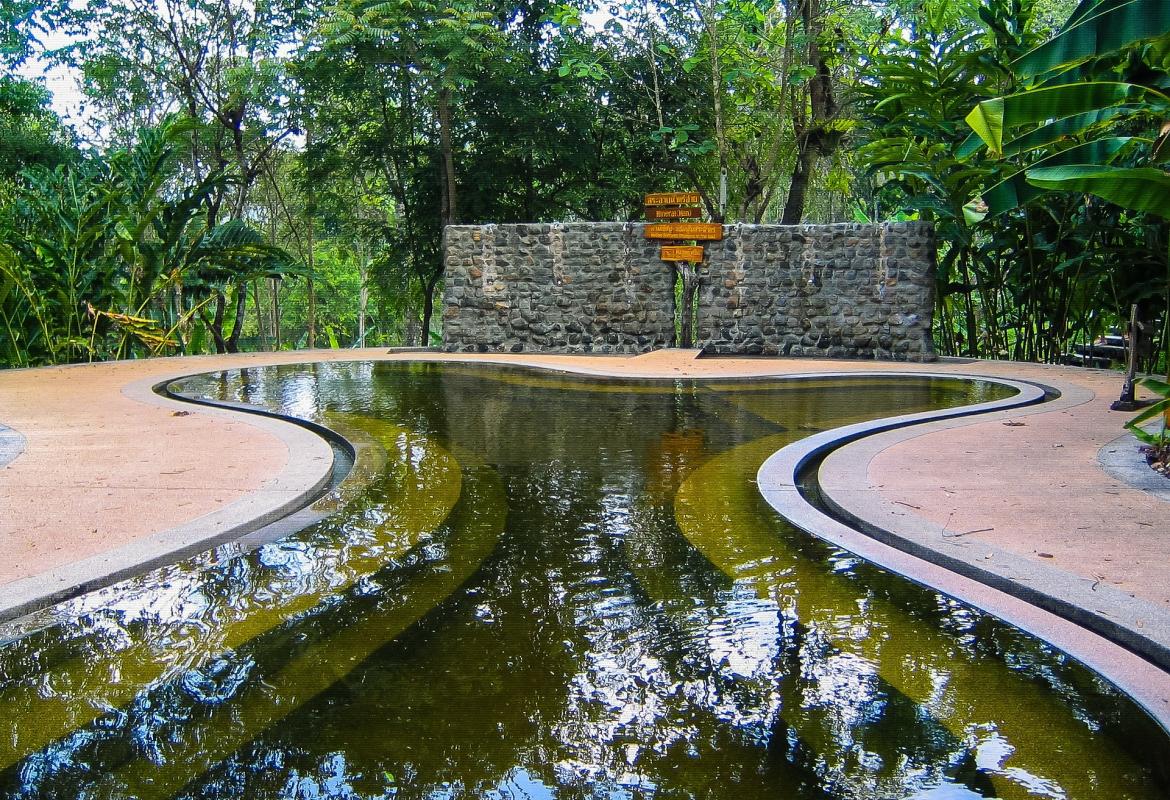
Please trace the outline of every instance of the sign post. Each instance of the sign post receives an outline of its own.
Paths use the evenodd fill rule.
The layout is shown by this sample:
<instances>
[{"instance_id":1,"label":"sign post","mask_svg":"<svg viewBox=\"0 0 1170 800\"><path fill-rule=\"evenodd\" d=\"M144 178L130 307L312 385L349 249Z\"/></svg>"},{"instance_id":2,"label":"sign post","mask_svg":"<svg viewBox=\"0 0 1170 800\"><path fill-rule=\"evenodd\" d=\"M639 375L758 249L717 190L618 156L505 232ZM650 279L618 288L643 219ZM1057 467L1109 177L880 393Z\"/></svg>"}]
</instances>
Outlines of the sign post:
<instances>
[{"instance_id":1,"label":"sign post","mask_svg":"<svg viewBox=\"0 0 1170 800\"><path fill-rule=\"evenodd\" d=\"M684 347L692 346L695 320L695 299L699 284L699 267L705 256L703 244L683 244L682 242L720 241L723 237L723 224L692 221L675 221L650 223L644 227L644 238L663 241L660 251L660 259L673 263L675 272L682 280L682 295L679 313L679 344ZM648 221L701 219L700 194L693 192L649 193L644 198L645 214Z\"/></svg>"}]
</instances>

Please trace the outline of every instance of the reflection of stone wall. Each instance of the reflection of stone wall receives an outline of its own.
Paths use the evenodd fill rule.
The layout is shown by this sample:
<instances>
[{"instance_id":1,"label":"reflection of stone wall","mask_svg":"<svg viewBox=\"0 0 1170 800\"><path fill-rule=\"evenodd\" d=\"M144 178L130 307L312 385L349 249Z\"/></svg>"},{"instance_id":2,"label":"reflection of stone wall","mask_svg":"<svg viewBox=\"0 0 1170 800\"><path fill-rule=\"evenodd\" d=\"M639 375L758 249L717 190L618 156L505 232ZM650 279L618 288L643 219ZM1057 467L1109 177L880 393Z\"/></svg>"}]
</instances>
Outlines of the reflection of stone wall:
<instances>
[{"instance_id":1,"label":"reflection of stone wall","mask_svg":"<svg viewBox=\"0 0 1170 800\"><path fill-rule=\"evenodd\" d=\"M822 356L924 361L934 359L929 333L933 307L934 239L929 223L892 223L883 225L725 226L725 240L706 244L707 260L702 268L697 339L711 353ZM576 223L448 227L445 236L446 286L443 309L446 351L644 352L672 344L674 331L674 277L671 265L658 260L658 243L642 239L642 224Z\"/></svg>"}]
</instances>

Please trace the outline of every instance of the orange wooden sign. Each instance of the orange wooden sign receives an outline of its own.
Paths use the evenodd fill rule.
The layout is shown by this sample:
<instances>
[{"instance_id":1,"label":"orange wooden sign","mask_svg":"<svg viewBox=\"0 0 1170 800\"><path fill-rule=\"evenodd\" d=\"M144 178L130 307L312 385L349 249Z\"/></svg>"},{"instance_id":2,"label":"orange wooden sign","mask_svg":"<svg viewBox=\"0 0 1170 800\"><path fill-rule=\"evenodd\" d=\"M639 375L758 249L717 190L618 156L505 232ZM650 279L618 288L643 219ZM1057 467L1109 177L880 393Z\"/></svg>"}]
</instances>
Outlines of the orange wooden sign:
<instances>
[{"instance_id":1,"label":"orange wooden sign","mask_svg":"<svg viewBox=\"0 0 1170 800\"><path fill-rule=\"evenodd\" d=\"M704 254L704 250L703 246L697 245L695 246L662 246L660 249L660 258L664 261L674 261L699 262L703 260Z\"/></svg>"},{"instance_id":2,"label":"orange wooden sign","mask_svg":"<svg viewBox=\"0 0 1170 800\"><path fill-rule=\"evenodd\" d=\"M723 226L719 223L689 222L650 224L644 228L644 237L650 239L705 240L721 240L723 236Z\"/></svg>"},{"instance_id":3,"label":"orange wooden sign","mask_svg":"<svg viewBox=\"0 0 1170 800\"><path fill-rule=\"evenodd\" d=\"M668 193L651 193L644 196L644 206L664 206L693 205L701 202L701 197L699 193L691 192L672 192Z\"/></svg>"},{"instance_id":4,"label":"orange wooden sign","mask_svg":"<svg viewBox=\"0 0 1170 800\"><path fill-rule=\"evenodd\" d=\"M700 207L696 206L685 206L683 207L646 207L644 210L646 218L650 220L679 219L696 219L702 217L702 211Z\"/></svg>"}]
</instances>

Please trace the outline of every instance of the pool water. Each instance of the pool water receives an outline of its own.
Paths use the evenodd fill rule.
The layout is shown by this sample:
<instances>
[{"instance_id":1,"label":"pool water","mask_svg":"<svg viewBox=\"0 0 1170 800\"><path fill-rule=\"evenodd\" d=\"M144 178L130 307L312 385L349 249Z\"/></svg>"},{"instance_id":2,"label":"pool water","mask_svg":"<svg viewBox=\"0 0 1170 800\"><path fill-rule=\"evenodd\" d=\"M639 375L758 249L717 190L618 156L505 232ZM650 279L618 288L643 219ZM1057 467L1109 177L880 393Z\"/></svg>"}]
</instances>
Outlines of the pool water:
<instances>
[{"instance_id":1,"label":"pool water","mask_svg":"<svg viewBox=\"0 0 1170 800\"><path fill-rule=\"evenodd\" d=\"M187 395L254 404L328 425L356 442L360 477L343 486L327 519L244 555L225 547L46 613L0 645L0 798L85 798L1165 798L1170 750L1165 734L1124 696L1072 660L992 618L826 546L782 522L755 490L755 470L776 449L816 431L876 417L985 401L1008 393L999 385L933 378L638 382L458 364L353 362L254 369L184 379L173 388Z\"/></svg>"}]
</instances>

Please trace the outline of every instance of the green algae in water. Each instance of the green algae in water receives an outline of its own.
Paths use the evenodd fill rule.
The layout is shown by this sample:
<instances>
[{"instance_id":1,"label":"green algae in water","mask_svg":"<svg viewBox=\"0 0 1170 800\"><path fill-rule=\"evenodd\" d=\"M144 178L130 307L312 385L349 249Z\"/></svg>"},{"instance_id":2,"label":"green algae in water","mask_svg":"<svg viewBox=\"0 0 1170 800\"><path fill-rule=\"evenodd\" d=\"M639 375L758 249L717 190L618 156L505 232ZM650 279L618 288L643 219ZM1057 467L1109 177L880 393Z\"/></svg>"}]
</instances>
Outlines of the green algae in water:
<instances>
[{"instance_id":1,"label":"green algae in water","mask_svg":"<svg viewBox=\"0 0 1170 800\"><path fill-rule=\"evenodd\" d=\"M1140 711L1084 668L1006 625L810 540L776 518L751 483L761 460L812 431L870 418L992 399L1001 387L937 379L702 382L599 380L457 365L352 363L247 370L184 380L183 392L267 407L363 432L385 455L378 481L350 494L332 518L241 558L201 557L131 583L100 607L10 643L0 651L0 797L40 797L746 797L1166 797L1167 739Z\"/></svg>"}]
</instances>

